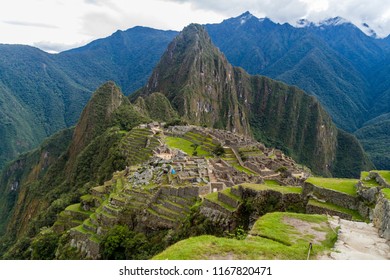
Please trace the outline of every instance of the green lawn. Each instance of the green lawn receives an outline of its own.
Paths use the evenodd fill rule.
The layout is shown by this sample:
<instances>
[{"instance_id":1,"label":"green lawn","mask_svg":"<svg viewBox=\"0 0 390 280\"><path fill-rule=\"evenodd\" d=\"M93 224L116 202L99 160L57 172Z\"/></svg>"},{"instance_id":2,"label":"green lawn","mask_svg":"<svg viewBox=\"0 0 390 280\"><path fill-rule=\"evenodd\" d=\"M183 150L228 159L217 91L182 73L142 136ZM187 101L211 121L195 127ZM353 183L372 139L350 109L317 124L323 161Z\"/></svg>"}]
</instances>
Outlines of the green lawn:
<instances>
[{"instance_id":1,"label":"green lawn","mask_svg":"<svg viewBox=\"0 0 390 280\"><path fill-rule=\"evenodd\" d=\"M254 236L255 233L251 234L244 240L240 240L224 238L220 238L208 235L194 237L178 242L153 258L159 260L186 260L209 259L250 259L248 260L263 259L292 260L302 260L307 258L308 246L312 240L313 236L309 234L303 234L291 226L287 225L283 222L283 217L289 217L306 220L313 224L312 230L324 232L327 238L318 244L314 242L311 258L332 248L337 236L330 227L326 223L327 217L318 215L309 215L289 213L280 213L276 212L267 214L260 218L256 223L256 232L263 236ZM280 240L288 240L291 244L286 246L286 242L280 242Z\"/></svg>"},{"instance_id":2,"label":"green lawn","mask_svg":"<svg viewBox=\"0 0 390 280\"><path fill-rule=\"evenodd\" d=\"M317 186L320 187L344 193L352 196L356 196L356 189L355 185L358 183L358 179L347 179L331 178L311 177L306 180L306 182L307 182Z\"/></svg>"},{"instance_id":3,"label":"green lawn","mask_svg":"<svg viewBox=\"0 0 390 280\"><path fill-rule=\"evenodd\" d=\"M234 211L237 209L219 200L218 199L218 192L214 192L212 193L208 194L204 197L207 199L217 204L218 204L228 210L233 212Z\"/></svg>"},{"instance_id":4,"label":"green lawn","mask_svg":"<svg viewBox=\"0 0 390 280\"><path fill-rule=\"evenodd\" d=\"M266 185L279 186L281 185L276 181L274 180L264 180L264 182Z\"/></svg>"},{"instance_id":5,"label":"green lawn","mask_svg":"<svg viewBox=\"0 0 390 280\"><path fill-rule=\"evenodd\" d=\"M316 206L324 208L331 210L333 210L351 215L353 220L359 221L363 221L363 219L361 216L357 211L345 208L342 207L331 203L325 202L320 202L312 199L308 201L310 205Z\"/></svg>"},{"instance_id":6,"label":"green lawn","mask_svg":"<svg viewBox=\"0 0 390 280\"><path fill-rule=\"evenodd\" d=\"M241 202L242 200L242 198L235 195L231 193L231 189L229 188L226 189L222 191L221 192L227 196L231 198Z\"/></svg>"},{"instance_id":7,"label":"green lawn","mask_svg":"<svg viewBox=\"0 0 390 280\"><path fill-rule=\"evenodd\" d=\"M378 182L373 178L370 178L369 176L369 172L365 171L362 171L361 174L360 179L365 186L368 187L376 187L380 186Z\"/></svg>"},{"instance_id":8,"label":"green lawn","mask_svg":"<svg viewBox=\"0 0 390 280\"><path fill-rule=\"evenodd\" d=\"M243 172L249 175L255 175L255 173L248 169L242 166L237 162L238 163L231 163L232 166L237 170L241 172Z\"/></svg>"},{"instance_id":9,"label":"green lawn","mask_svg":"<svg viewBox=\"0 0 390 280\"><path fill-rule=\"evenodd\" d=\"M390 183L390 171L385 171L381 170L383 171L376 171L389 185Z\"/></svg>"},{"instance_id":10,"label":"green lawn","mask_svg":"<svg viewBox=\"0 0 390 280\"><path fill-rule=\"evenodd\" d=\"M244 187L245 188L250 188L252 189L261 191L262 190L274 190L283 194L292 193L302 194L302 189L301 187L283 186L273 184L267 185L269 184L256 184L248 183L244 183L240 185Z\"/></svg>"},{"instance_id":11,"label":"green lawn","mask_svg":"<svg viewBox=\"0 0 390 280\"><path fill-rule=\"evenodd\" d=\"M67 210L75 212L80 212L84 213L86 211L82 210L80 203L76 203L76 204L69 205L65 210Z\"/></svg>"},{"instance_id":12,"label":"green lawn","mask_svg":"<svg viewBox=\"0 0 390 280\"><path fill-rule=\"evenodd\" d=\"M390 200L390 189L386 188L385 188L381 190L384 195L386 199Z\"/></svg>"},{"instance_id":13,"label":"green lawn","mask_svg":"<svg viewBox=\"0 0 390 280\"><path fill-rule=\"evenodd\" d=\"M320 231L325 231L329 230L327 223L327 217L324 215L313 215L293 213L288 213L277 212L273 213L269 213L265 215L261 218L256 221L250 232L251 235L256 235L277 241L286 245L290 246L298 242L305 242L306 245L313 240L311 235L300 234L294 226L287 224L282 220L285 218L291 218L299 220L310 223L314 227Z\"/></svg>"},{"instance_id":14,"label":"green lawn","mask_svg":"<svg viewBox=\"0 0 390 280\"><path fill-rule=\"evenodd\" d=\"M195 150L193 144L194 146L194 143L185 139L178 137L166 137L165 140L166 143L169 147L179 149L186 153L190 156L192 156ZM210 156L210 154L200 146L198 146L196 150L198 156Z\"/></svg>"}]
</instances>

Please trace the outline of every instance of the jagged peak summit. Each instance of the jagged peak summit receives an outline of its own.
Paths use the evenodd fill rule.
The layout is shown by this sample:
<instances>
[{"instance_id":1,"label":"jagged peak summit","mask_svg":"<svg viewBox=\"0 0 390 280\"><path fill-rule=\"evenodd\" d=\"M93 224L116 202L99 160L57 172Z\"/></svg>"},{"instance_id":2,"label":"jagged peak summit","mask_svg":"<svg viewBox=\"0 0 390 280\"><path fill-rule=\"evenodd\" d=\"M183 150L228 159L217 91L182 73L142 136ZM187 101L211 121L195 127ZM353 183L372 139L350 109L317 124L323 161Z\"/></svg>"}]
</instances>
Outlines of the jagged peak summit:
<instances>
[{"instance_id":1,"label":"jagged peak summit","mask_svg":"<svg viewBox=\"0 0 390 280\"><path fill-rule=\"evenodd\" d=\"M239 16L224 20L224 22L225 22L239 26L242 26L250 22L253 23L253 22L262 23L271 23L275 24L276 23L269 18L268 17L260 18L257 17L248 11L246 11L246 12L240 15Z\"/></svg>"},{"instance_id":2,"label":"jagged peak summit","mask_svg":"<svg viewBox=\"0 0 390 280\"><path fill-rule=\"evenodd\" d=\"M314 22L310 21L309 20L304 18L300 19L296 22L295 27L301 28L312 27L321 27L334 26L338 26L346 24L352 24L352 23L344 18L338 16L338 17L329 18L322 20L318 22Z\"/></svg>"},{"instance_id":3,"label":"jagged peak summit","mask_svg":"<svg viewBox=\"0 0 390 280\"><path fill-rule=\"evenodd\" d=\"M309 20L304 18L297 21L294 26L297 28L318 28L323 30L324 29L331 27L346 26L350 25L349 26L353 28L358 29L368 36L375 38L378 38L376 31L371 28L367 23L362 23L358 26L344 18L339 16L337 17L329 18L318 22L314 22L310 21Z\"/></svg>"},{"instance_id":4,"label":"jagged peak summit","mask_svg":"<svg viewBox=\"0 0 390 280\"><path fill-rule=\"evenodd\" d=\"M346 19L339 16L331 18L329 18L321 21L316 25L318 26L337 26L347 24L352 24L351 22Z\"/></svg>"},{"instance_id":5,"label":"jagged peak summit","mask_svg":"<svg viewBox=\"0 0 390 280\"><path fill-rule=\"evenodd\" d=\"M246 12L240 16L239 15L240 21L241 26L243 24L244 24L250 19L256 16L253 15L248 11Z\"/></svg>"},{"instance_id":6,"label":"jagged peak summit","mask_svg":"<svg viewBox=\"0 0 390 280\"><path fill-rule=\"evenodd\" d=\"M366 23L362 23L360 28L365 34L374 38L378 38L378 36L375 30L374 30Z\"/></svg>"}]
</instances>

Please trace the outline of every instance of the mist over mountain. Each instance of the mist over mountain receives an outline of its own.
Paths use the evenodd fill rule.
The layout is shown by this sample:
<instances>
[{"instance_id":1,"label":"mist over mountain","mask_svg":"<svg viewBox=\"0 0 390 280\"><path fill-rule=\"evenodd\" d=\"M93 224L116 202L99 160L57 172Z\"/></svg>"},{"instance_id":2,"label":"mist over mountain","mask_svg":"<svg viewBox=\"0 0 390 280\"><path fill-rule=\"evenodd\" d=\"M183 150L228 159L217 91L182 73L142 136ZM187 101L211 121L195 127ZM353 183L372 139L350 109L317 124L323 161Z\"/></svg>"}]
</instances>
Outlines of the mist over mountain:
<instances>
[{"instance_id":1,"label":"mist over mountain","mask_svg":"<svg viewBox=\"0 0 390 280\"><path fill-rule=\"evenodd\" d=\"M390 106L388 77L390 73L389 64L389 38L379 39L367 35L354 25L346 20L338 17L316 24L303 21L299 28L286 24L281 25L273 22L269 18L259 19L247 12L239 17L228 19L219 24L205 25L212 39L233 65L242 67L252 74L262 74L281 81L298 86L310 94L316 96L332 117L337 126L349 132L353 132L360 128L371 119L390 112ZM383 148L376 149L373 139L366 141L364 134L356 133L366 148L376 155L374 162L382 167L387 166L389 150L383 154Z\"/></svg>"},{"instance_id":2,"label":"mist over mountain","mask_svg":"<svg viewBox=\"0 0 390 280\"><path fill-rule=\"evenodd\" d=\"M106 82L95 91L84 108L75 127L62 130L49 138L36 149L20 156L6 166L0 177L0 254L2 258L45 259L89 258L92 254L82 255L83 248L76 248L74 240L83 239L84 248L96 251L92 258L100 258L104 248L105 237L118 226L133 224L132 229L143 236L166 236L172 233L166 229L183 230L175 223L191 212L189 208L199 201L200 190L213 195L211 184L222 183L228 191L236 184L244 182L265 183L267 179L283 189L289 184L297 185L298 211L307 211L301 202L301 186L311 173L326 176L359 177L361 170L369 170L373 166L354 136L337 128L317 99L296 87L258 75L251 75L241 68L232 66L221 51L215 46L203 26L192 23L171 41L144 86L127 98L113 81ZM161 238L142 243L151 247L147 257L169 245L172 241L161 243ZM195 209L193 217L199 219L200 227L189 223L187 231L207 232L202 222L206 217ZM163 190L175 193L175 210L168 210ZM168 140L177 141L191 150L181 152L169 146ZM148 174L143 183L136 181L130 187L131 176L143 176ZM180 214L177 219L168 217L177 210ZM178 195L183 195L189 199L178 201ZM244 220L250 220L247 212L243 211ZM169 124L164 126L151 121L161 121ZM172 164L181 174L172 173ZM173 126L182 123L195 125ZM180 137L174 130L183 131ZM177 158L164 158L169 154ZM295 160L309 167L298 165ZM230 227L223 217L222 222ZM181 201L186 208L179 207ZM214 230L221 227L210 226Z\"/></svg>"},{"instance_id":3,"label":"mist over mountain","mask_svg":"<svg viewBox=\"0 0 390 280\"><path fill-rule=\"evenodd\" d=\"M349 132L353 132L361 128L367 121L390 112L390 97L388 77L389 70L390 36L380 39L367 35L346 20L338 17L318 23L302 22L297 27L287 24L276 24L267 18L259 19L247 12L235 18L228 19L219 24L205 25L213 43L223 52L229 62L244 69L251 74L260 74L295 85L316 97L330 114L337 126ZM0 45L0 82L2 117L0 121L0 134L4 140L0 153L0 167L19 154L37 146L41 140L60 129L74 125L92 92L102 83L108 80L113 80L119 85L125 94L129 94L144 85L168 44L178 32L173 31L163 31L142 27L137 27L124 31L118 31L106 38L97 40L83 47L52 55L28 46L8 45ZM376 153L374 141L367 141L359 132L357 135L371 153L382 154L378 149ZM387 160L387 153L374 160L378 165Z\"/></svg>"},{"instance_id":4,"label":"mist over mountain","mask_svg":"<svg viewBox=\"0 0 390 280\"><path fill-rule=\"evenodd\" d=\"M64 128L72 126L76 123L84 106L97 87L108 80L115 80L118 84L127 94L144 85L153 68L167 45L176 33L172 31L162 31L141 27L137 27L124 31L118 31L108 38L97 40L83 47L57 54L48 54L34 47L14 45L0 45L0 105L1 109L0 128L0 136L2 140L2 145L0 149L0 167L19 154L27 151L37 146L43 139Z\"/></svg>"}]
</instances>

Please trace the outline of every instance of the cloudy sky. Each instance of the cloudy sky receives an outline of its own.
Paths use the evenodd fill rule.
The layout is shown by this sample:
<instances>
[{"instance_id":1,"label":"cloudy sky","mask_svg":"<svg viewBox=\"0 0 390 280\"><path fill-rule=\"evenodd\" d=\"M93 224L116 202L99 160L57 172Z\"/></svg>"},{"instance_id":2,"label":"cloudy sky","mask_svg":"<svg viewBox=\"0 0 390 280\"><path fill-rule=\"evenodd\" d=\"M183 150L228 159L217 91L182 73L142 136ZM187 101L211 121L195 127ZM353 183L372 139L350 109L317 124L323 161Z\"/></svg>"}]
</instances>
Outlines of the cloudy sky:
<instances>
[{"instance_id":1,"label":"cloudy sky","mask_svg":"<svg viewBox=\"0 0 390 280\"><path fill-rule=\"evenodd\" d=\"M108 36L117 30L125 30L134 26L139 25L162 29L180 30L190 23L218 23L227 18L237 16L248 10L257 17L270 17L273 21L282 23L287 22L293 24L299 19L304 18L316 22L330 17L341 16L358 25L364 22L368 23L380 36L387 36L390 32L390 5L389 0L212 0L144 0L140 1L126 0L1 0L0 9L0 43L25 44L32 45L48 51L59 51L83 45L95 39Z\"/></svg>"}]
</instances>

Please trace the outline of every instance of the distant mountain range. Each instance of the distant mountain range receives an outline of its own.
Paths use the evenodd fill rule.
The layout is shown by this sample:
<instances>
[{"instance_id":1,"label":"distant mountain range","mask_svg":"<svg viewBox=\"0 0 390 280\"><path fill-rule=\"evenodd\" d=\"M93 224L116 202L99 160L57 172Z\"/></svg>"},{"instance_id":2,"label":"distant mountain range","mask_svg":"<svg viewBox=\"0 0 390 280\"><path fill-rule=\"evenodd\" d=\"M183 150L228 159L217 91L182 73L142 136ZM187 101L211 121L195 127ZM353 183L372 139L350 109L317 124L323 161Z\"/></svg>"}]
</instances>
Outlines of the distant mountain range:
<instances>
[{"instance_id":1,"label":"distant mountain range","mask_svg":"<svg viewBox=\"0 0 390 280\"><path fill-rule=\"evenodd\" d=\"M108 80L115 80L127 94L144 85L150 73L168 44L178 32L162 31L141 27L136 27L126 31L117 31L108 38L97 40L83 47L57 54L48 54L34 47L15 45L0 45L0 136L2 143L0 150L0 168L10 159L37 146L46 137L63 128L75 125L83 108L96 88Z\"/></svg>"},{"instance_id":2,"label":"distant mountain range","mask_svg":"<svg viewBox=\"0 0 390 280\"><path fill-rule=\"evenodd\" d=\"M379 39L367 35L354 25L340 18L330 19L319 24L303 22L297 27L286 24L277 24L267 18L259 19L247 12L235 18L228 19L219 24L204 25L213 42L225 55L229 62L244 69L251 74L261 74L299 87L317 98L329 113L338 127L349 132L355 132L374 162L377 168L390 168L390 149L387 144L389 140L390 87L388 79L390 70L390 37ZM91 94L98 86L107 80L113 80L121 87L124 93L129 94L144 85L168 44L178 33L174 31L163 31L142 27L137 27L124 31L118 31L109 37L97 40L83 47L57 54L48 54L32 47L15 45L0 45L0 136L3 141L0 151L0 168L7 161L36 146L46 137L63 128L74 125Z\"/></svg>"},{"instance_id":3,"label":"distant mountain range","mask_svg":"<svg viewBox=\"0 0 390 280\"><path fill-rule=\"evenodd\" d=\"M63 242L71 244L71 240L66 237L68 230L84 219L78 215L70 217L69 224L55 221L64 215L59 212L73 207L82 197L93 203L93 187L104 184L109 189L117 188L107 182L115 173L136 168L150 159L156 149L164 151L168 147L163 145L169 135L175 135L175 129L154 131L136 126L154 121L160 121L171 125L187 123L195 125L205 131L210 131L214 128L228 131L223 144L207 136L196 136L197 145L189 144L193 147L208 145L210 150L210 161L223 168L221 172L225 184L234 184L231 175L243 173L238 182L256 181L285 179L295 184L304 184L301 176L310 171L302 165L298 167L292 159L283 155L283 151L311 169L313 173L328 176L359 177L361 171L372 167L357 139L350 134L338 129L316 98L307 94L298 88L260 75L250 75L241 68L232 66L221 51L214 46L205 28L197 24L192 24L187 27L171 41L144 86L127 98L113 81L104 83L96 90L83 110L75 128L64 129L46 140L39 148L20 156L5 168L0 177L0 257L11 258L36 258L28 248L45 232L41 230L57 224L56 234L65 234ZM147 183L153 192L162 185L176 189L175 181L186 187L193 186L195 176L202 172L186 171L184 176L171 177L167 168L167 181L161 179L159 184ZM198 158L189 161L176 163L176 159L159 164L153 158L154 167L171 168L173 164L180 164L181 168L206 165L207 174L219 174L219 170L209 167L209 160ZM216 153L222 149L224 154L232 138L244 143L249 139L248 156L236 146L237 151L231 150L238 163L228 170L229 160ZM244 162L250 158L257 163L263 175L245 168ZM274 148L265 150L264 144L254 144L253 137ZM125 224L131 219L132 211L129 207L130 212L121 218ZM200 180L201 187L211 187L211 180ZM255 159L250 156L255 150L261 157ZM143 190L130 196L142 198ZM175 127L179 130L193 129L189 126ZM54 239L51 245L56 246L60 243L59 239ZM274 205L273 195L266 198ZM102 193L103 199L115 199ZM75 209L78 214L83 211L78 205ZM128 186L129 180L125 175L124 185ZM139 212L148 213L142 208L138 208ZM164 173L161 169L156 178ZM289 171L293 165L296 172ZM137 185L133 190L141 190ZM262 152L257 146L264 147ZM170 137L177 140L182 138Z\"/></svg>"}]
</instances>

